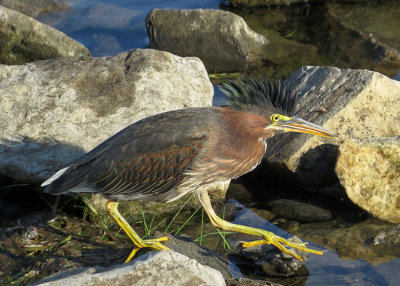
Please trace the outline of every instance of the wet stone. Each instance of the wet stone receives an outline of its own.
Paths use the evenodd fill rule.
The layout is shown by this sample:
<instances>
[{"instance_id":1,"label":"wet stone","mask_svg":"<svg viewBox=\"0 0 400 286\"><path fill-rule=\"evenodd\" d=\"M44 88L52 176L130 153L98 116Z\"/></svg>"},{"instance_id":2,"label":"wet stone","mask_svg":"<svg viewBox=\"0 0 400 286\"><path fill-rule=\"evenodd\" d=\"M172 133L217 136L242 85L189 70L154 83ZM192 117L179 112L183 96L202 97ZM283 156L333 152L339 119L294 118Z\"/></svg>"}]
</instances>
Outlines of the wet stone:
<instances>
[{"instance_id":1,"label":"wet stone","mask_svg":"<svg viewBox=\"0 0 400 286\"><path fill-rule=\"evenodd\" d=\"M262 245L246 248L240 246L233 251L232 256L237 259L243 260L242 264L238 260L237 263L240 269L242 265L247 268L246 272L249 271L249 267L253 267L253 272L264 276L285 277L295 275L304 276L304 273L308 271L304 265L304 260L300 261L288 254L282 252L274 246L264 244ZM307 258L308 254L299 250L291 248L289 249L302 257ZM292 242L301 243L300 239L296 237L292 237L287 240Z\"/></svg>"},{"instance_id":2,"label":"wet stone","mask_svg":"<svg viewBox=\"0 0 400 286\"><path fill-rule=\"evenodd\" d=\"M284 199L277 199L269 203L272 212L278 216L283 217L288 219L292 219L305 222L324 221L328 221L333 218L332 213L328 210L321 207L309 203L305 203L297 201Z\"/></svg>"},{"instance_id":3,"label":"wet stone","mask_svg":"<svg viewBox=\"0 0 400 286\"><path fill-rule=\"evenodd\" d=\"M373 248L374 251L380 254L390 254L396 256L400 256L400 224L398 224L386 231L380 231L377 235L366 240L366 244Z\"/></svg>"}]
</instances>

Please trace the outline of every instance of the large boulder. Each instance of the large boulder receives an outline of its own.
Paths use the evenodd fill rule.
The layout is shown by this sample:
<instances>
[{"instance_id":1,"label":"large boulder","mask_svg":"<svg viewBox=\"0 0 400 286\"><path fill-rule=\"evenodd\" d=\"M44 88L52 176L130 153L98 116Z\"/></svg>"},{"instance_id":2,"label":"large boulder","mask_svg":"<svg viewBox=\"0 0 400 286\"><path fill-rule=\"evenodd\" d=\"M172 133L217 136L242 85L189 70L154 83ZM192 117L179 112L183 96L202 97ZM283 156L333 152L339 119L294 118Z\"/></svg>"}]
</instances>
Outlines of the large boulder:
<instances>
[{"instance_id":1,"label":"large boulder","mask_svg":"<svg viewBox=\"0 0 400 286\"><path fill-rule=\"evenodd\" d=\"M340 145L338 158L336 168L336 172L341 184L345 189L348 196L353 202L377 217L395 223L400 223L400 136L388 138L377 138L358 140L347 140Z\"/></svg>"},{"instance_id":2,"label":"large boulder","mask_svg":"<svg viewBox=\"0 0 400 286\"><path fill-rule=\"evenodd\" d=\"M86 56L90 55L89 50L81 44L59 31L39 22L32 18L20 13L0 5L0 63L7 64L21 64L32 61L59 57L76 56Z\"/></svg>"},{"instance_id":3,"label":"large boulder","mask_svg":"<svg viewBox=\"0 0 400 286\"><path fill-rule=\"evenodd\" d=\"M26 182L38 184L47 178L70 161L85 153L118 131L138 120L148 116L168 110L199 106L211 106L213 94L213 87L209 80L203 64L196 58L182 58L166 52L138 49L107 58L63 58L36 62L18 66L0 65L0 174Z\"/></svg>"},{"instance_id":4,"label":"large boulder","mask_svg":"<svg viewBox=\"0 0 400 286\"><path fill-rule=\"evenodd\" d=\"M225 286L225 282L221 273L211 267L205 266L192 259L173 251L158 251L145 254L129 263L106 268L97 267L91 268L82 268L67 272L61 273L55 276L47 278L34 284L43 286L72 285L100 286L104 285L130 285L153 286L174 285L178 286L191 285Z\"/></svg>"},{"instance_id":5,"label":"large boulder","mask_svg":"<svg viewBox=\"0 0 400 286\"><path fill-rule=\"evenodd\" d=\"M150 41L150 47L156 49L168 51L177 55L184 56L195 56L200 58L204 63L208 71L215 72L245 71L250 62L257 58L262 50L268 42L266 38L250 29L247 25L243 18L227 11L198 9L194 10L165 10L153 9L148 16L146 25Z\"/></svg>"},{"instance_id":6,"label":"large boulder","mask_svg":"<svg viewBox=\"0 0 400 286\"><path fill-rule=\"evenodd\" d=\"M392 137L400 134L400 120L393 120L398 117L398 110L400 110L400 83L381 74L366 70L358 70L342 69L331 67L303 67L292 74L288 79L299 98L297 115L304 119L320 125L338 134L338 139L329 139L302 134L287 134L277 136L268 141L266 157L270 171L283 175L290 175L296 184L308 189L341 189L335 172L335 167L339 145L342 140L350 138L361 139L375 137Z\"/></svg>"}]
</instances>

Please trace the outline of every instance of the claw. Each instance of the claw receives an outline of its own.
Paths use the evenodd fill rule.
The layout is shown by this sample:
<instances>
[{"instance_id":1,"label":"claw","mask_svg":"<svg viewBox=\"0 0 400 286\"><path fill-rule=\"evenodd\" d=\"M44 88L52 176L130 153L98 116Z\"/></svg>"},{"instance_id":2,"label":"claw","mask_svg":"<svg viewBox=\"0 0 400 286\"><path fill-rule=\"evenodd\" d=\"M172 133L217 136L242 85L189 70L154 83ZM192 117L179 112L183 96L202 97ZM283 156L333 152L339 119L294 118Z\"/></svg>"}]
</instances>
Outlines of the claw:
<instances>
[{"instance_id":1,"label":"claw","mask_svg":"<svg viewBox=\"0 0 400 286\"><path fill-rule=\"evenodd\" d=\"M265 236L265 239L252 241L248 242L242 241L236 242L241 244L244 248L256 246L264 244L271 244L275 246L280 250L283 252L288 254L301 261L306 260L308 260L304 257L302 257L296 253L285 247L283 246L285 245L302 251L317 254L322 256L323 252L307 248L307 247L304 246L309 243L294 243L287 240L281 237L274 235L268 235L270 236Z\"/></svg>"},{"instance_id":2,"label":"claw","mask_svg":"<svg viewBox=\"0 0 400 286\"><path fill-rule=\"evenodd\" d=\"M127 258L126 257L125 263L129 262L133 259L136 254L140 249L148 247L149 248L153 248L157 250L166 250L170 249L168 248L159 242L163 242L168 241L168 237L161 237L159 238L150 239L146 240L137 241L136 240L137 244L135 242L135 247Z\"/></svg>"}]
</instances>

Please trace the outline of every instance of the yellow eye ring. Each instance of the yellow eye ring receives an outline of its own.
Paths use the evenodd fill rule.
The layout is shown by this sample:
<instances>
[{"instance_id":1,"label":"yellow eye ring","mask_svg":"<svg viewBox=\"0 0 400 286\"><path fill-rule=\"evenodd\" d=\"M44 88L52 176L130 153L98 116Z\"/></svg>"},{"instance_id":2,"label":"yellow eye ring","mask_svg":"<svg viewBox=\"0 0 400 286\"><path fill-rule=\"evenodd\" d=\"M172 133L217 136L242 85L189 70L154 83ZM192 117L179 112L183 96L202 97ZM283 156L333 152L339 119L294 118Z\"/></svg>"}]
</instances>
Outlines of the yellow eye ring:
<instances>
[{"instance_id":1,"label":"yellow eye ring","mask_svg":"<svg viewBox=\"0 0 400 286\"><path fill-rule=\"evenodd\" d=\"M272 114L270 118L272 122L276 122L279 121L281 116L278 114Z\"/></svg>"}]
</instances>

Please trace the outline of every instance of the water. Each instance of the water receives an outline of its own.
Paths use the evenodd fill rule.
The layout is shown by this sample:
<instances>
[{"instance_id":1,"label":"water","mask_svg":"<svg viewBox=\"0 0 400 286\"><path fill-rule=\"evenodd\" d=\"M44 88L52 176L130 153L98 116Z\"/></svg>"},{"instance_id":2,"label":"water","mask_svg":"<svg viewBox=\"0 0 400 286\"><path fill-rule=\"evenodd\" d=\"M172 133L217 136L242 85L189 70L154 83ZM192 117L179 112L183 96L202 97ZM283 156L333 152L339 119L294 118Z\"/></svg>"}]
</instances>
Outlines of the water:
<instances>
[{"instance_id":1,"label":"water","mask_svg":"<svg viewBox=\"0 0 400 286\"><path fill-rule=\"evenodd\" d=\"M145 24L146 15L154 8L161 9L193 9L197 8L210 9L217 9L219 5L219 0L193 0L189 1L167 0L154 0L150 1L146 0L105 0L101 1L91 0L70 0L69 3L71 8L67 11L41 15L38 18L38 20L56 28L78 41L87 47L95 57L102 56L110 56L128 50L135 48L146 48L148 45L148 39Z\"/></svg>"},{"instance_id":2,"label":"water","mask_svg":"<svg viewBox=\"0 0 400 286\"><path fill-rule=\"evenodd\" d=\"M360 5L341 4L332 2L326 5L318 4L309 5L305 4L287 6L276 9L270 7L249 9L235 8L227 6L219 0L149 1L141 0L88 0L72 0L68 2L71 8L64 12L45 14L40 15L37 19L60 30L88 47L93 56L111 56L120 52L136 48L146 48L149 44L145 24L146 17L152 8L163 9L222 9L231 11L243 17L252 29L268 38L271 43L266 49L262 66L249 67L246 73L255 73L262 74L270 78L282 78L304 65L326 65L344 68L363 68L378 71L392 78L397 78L400 67L400 54L392 55L382 53L382 44L400 51L400 32L397 28L400 24L400 7L396 1L386 1L382 3L371 3Z\"/></svg>"},{"instance_id":3,"label":"water","mask_svg":"<svg viewBox=\"0 0 400 286\"><path fill-rule=\"evenodd\" d=\"M366 68L379 71L393 78L400 79L399 65L383 63L374 55L370 55L362 37L349 42L345 35L337 31L343 39L332 36L331 29L328 37L323 36L336 24L328 25L325 18L326 13L337 14L342 17L343 23L349 27L358 27L358 24L349 23L351 15L362 15L376 8L387 8L384 12L387 18L397 17L399 10L396 3L378 7L375 3L363 6L340 6L340 4L332 4L327 11L322 5L304 5L284 7L280 9L262 8L251 10L221 7L241 15L254 30L269 37L275 37L290 47L296 47L296 57L287 53L281 58L273 58L257 71L270 77L284 77L303 65L330 65L345 68ZM37 19L60 30L89 48L93 56L111 56L120 52L136 48L146 48L149 44L144 20L152 8L165 9L218 9L222 3L217 0L190 0L180 1L152 0L90 0L72 0L68 2L71 8L64 12L40 15ZM324 256L313 255L306 264L310 272L305 282L294 283L290 280L276 281L282 284L289 285L399 285L400 277L400 259L395 259L375 265L361 259L343 259L335 251L328 251ZM271 230L286 237L287 233L259 217L244 207L238 214L235 222ZM220 96L216 96L213 105L223 105L224 99ZM378 28L384 31L386 36L390 30L397 30L389 25ZM378 33L376 27L368 27L374 33ZM321 247L311 243L312 247L317 248ZM235 272L235 276L241 276L240 272ZM348 11L355 9L353 14Z\"/></svg>"},{"instance_id":4,"label":"water","mask_svg":"<svg viewBox=\"0 0 400 286\"><path fill-rule=\"evenodd\" d=\"M305 283L293 283L294 278L290 278L279 279L269 278L269 280L284 285L308 285L306 286L335 285L339 286L348 285L358 285L362 286L377 285L388 285L392 286L399 285L400 277L400 259L394 259L387 262L375 265L361 259L349 259L341 258L337 253L333 251L310 242L309 243L310 248L327 251L321 256L311 254L305 265L310 272ZM267 230L286 238L290 236L288 233L255 214L255 213L236 202L235 205L243 210L236 213L234 223L246 225ZM230 266L237 276L238 275L237 268Z\"/></svg>"}]
</instances>

